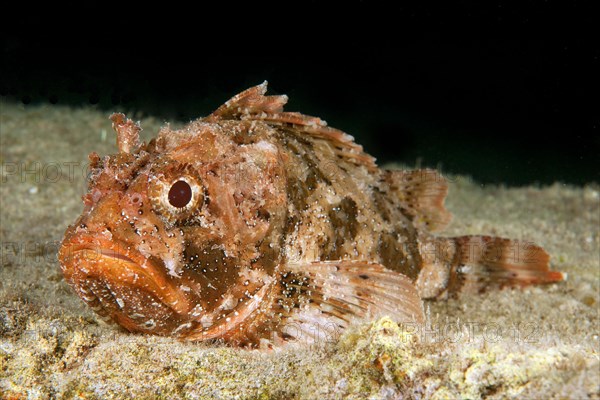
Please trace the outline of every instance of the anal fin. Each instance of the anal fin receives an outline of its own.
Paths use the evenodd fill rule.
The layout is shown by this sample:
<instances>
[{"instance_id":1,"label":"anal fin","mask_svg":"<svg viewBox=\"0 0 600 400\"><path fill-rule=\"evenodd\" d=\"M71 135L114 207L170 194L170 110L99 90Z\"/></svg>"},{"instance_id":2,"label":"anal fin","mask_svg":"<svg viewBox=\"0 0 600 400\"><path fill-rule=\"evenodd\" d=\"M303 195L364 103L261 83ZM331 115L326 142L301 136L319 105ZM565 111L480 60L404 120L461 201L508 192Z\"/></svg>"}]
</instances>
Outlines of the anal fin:
<instances>
[{"instance_id":1,"label":"anal fin","mask_svg":"<svg viewBox=\"0 0 600 400\"><path fill-rule=\"evenodd\" d=\"M284 273L282 304L291 294L299 297L301 306L295 307L287 307L281 327L281 335L286 341L311 343L333 340L346 328L352 324L382 316L388 316L400 323L423 323L425 319L421 299L412 281L407 277L397 272L392 271L380 265L363 261L325 261L302 264L293 264L286 266L287 273Z\"/></svg>"}]
</instances>

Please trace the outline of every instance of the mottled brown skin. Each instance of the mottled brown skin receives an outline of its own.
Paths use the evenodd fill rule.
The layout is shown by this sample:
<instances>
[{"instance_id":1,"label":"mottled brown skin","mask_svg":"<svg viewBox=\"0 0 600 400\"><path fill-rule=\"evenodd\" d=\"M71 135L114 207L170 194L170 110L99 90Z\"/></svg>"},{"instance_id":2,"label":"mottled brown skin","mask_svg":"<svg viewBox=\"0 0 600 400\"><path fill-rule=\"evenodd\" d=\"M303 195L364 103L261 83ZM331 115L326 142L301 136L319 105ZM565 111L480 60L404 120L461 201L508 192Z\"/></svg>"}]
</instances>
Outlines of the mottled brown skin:
<instances>
[{"instance_id":1,"label":"mottled brown skin","mask_svg":"<svg viewBox=\"0 0 600 400\"><path fill-rule=\"evenodd\" d=\"M442 177L433 171L382 171L347 134L328 127L319 119L282 111L286 96L265 96L266 83L242 92L207 117L176 131L166 127L149 144L139 144L139 126L118 113L112 117L120 153L102 158L93 152L90 156L92 170L83 213L67 231L58 255L65 278L95 311L133 332L143 332L196 340L219 339L237 346L281 345L294 340L309 342L329 339L354 322L385 313L402 322L423 322L421 298L440 298L459 290L479 291L487 287L558 281L562 275L548 271L548 256L536 245L528 263L504 260L504 248L516 242L484 237L436 238L429 233L443 228L451 218L442 205L448 187ZM498 256L492 262L464 249L483 243ZM180 198L171 190L179 180Z\"/></svg>"}]
</instances>

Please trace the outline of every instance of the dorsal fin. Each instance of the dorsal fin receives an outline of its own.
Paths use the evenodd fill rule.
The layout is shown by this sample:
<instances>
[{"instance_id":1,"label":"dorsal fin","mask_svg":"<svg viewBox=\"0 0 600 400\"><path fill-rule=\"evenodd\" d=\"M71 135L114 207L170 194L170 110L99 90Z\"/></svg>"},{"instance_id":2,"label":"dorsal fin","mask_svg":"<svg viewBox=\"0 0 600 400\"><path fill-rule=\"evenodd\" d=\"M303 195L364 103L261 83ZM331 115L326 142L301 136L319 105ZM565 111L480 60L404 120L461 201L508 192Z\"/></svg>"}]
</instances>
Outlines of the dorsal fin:
<instances>
[{"instance_id":1,"label":"dorsal fin","mask_svg":"<svg viewBox=\"0 0 600 400\"><path fill-rule=\"evenodd\" d=\"M452 216L443 205L448 189L447 182L438 171L432 169L408 170L385 170L382 174L382 181L387 185L386 189L398 202L404 214L410 217L415 225L432 232L443 230L451 220Z\"/></svg>"},{"instance_id":2,"label":"dorsal fin","mask_svg":"<svg viewBox=\"0 0 600 400\"><path fill-rule=\"evenodd\" d=\"M206 122L215 122L221 120L258 120L270 124L290 128L300 133L305 133L315 139L329 141L337 148L337 153L367 167L371 170L376 170L375 158L364 152L362 146L355 143L353 137L340 130L327 126L326 122L319 118L305 115L295 112L283 112L283 106L288 102L288 97L284 95L266 96L267 86L267 80L261 84L250 88L234 96L206 118Z\"/></svg>"},{"instance_id":3,"label":"dorsal fin","mask_svg":"<svg viewBox=\"0 0 600 400\"><path fill-rule=\"evenodd\" d=\"M265 96L267 89L268 82L266 80L261 84L247 89L236 95L226 102L204 120L211 122L219 120L241 119L245 116L266 113L278 113L283 111L283 106L287 103L288 99L287 95L269 96Z\"/></svg>"}]
</instances>

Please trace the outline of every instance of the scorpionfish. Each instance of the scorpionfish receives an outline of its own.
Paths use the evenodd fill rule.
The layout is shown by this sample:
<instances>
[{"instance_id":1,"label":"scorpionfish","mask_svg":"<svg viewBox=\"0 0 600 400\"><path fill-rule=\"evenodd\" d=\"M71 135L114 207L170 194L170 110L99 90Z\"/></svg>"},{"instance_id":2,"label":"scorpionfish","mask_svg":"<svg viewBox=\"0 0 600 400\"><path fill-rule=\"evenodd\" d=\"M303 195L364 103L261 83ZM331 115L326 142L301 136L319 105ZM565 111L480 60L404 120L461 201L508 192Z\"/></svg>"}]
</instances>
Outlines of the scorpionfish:
<instances>
[{"instance_id":1,"label":"scorpionfish","mask_svg":"<svg viewBox=\"0 0 600 400\"><path fill-rule=\"evenodd\" d=\"M221 341L234 346L269 349L293 342L310 343L332 339L351 324L386 315L401 323L424 324L423 299L443 299L459 293L477 293L488 289L563 281L564 274L549 269L549 256L542 248L531 243L489 236L436 237L433 233L443 229L452 217L443 204L449 185L436 170L382 170L350 135L327 126L321 119L283 110L286 95L266 96L267 82L234 96L214 112L176 131L166 126L147 144L139 141L140 126L119 113L111 116L117 136L118 154L103 157L90 153L91 172L82 215L67 229L58 254L64 278L95 312L129 331L168 336L194 341Z\"/></svg>"}]
</instances>

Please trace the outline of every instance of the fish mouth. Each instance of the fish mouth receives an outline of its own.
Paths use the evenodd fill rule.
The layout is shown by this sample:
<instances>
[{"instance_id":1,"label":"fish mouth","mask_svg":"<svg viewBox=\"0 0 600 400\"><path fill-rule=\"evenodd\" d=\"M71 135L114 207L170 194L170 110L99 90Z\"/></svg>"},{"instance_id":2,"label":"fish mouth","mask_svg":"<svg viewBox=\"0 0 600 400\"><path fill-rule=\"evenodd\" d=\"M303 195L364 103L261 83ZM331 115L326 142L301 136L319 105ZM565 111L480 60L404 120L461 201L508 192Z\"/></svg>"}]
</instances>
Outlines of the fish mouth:
<instances>
[{"instance_id":1,"label":"fish mouth","mask_svg":"<svg viewBox=\"0 0 600 400\"><path fill-rule=\"evenodd\" d=\"M112 249L101 248L95 250L99 255L103 257L112 258L119 260L125 261L127 263L131 263L136 264L132 259L121 253ZM95 249L88 249L90 250L94 250Z\"/></svg>"},{"instance_id":2,"label":"fish mouth","mask_svg":"<svg viewBox=\"0 0 600 400\"><path fill-rule=\"evenodd\" d=\"M160 265L159 261L145 257L139 252L121 243L86 236L84 237L79 236L62 244L58 256L61 268L67 282L79 292L85 292L93 283L114 289L127 287L131 291L151 294L176 313L182 315L188 312L190 308L189 301L173 279L166 274L165 268Z\"/></svg>"}]
</instances>

